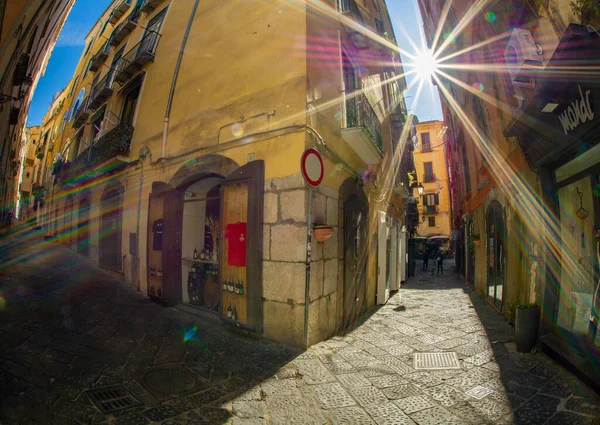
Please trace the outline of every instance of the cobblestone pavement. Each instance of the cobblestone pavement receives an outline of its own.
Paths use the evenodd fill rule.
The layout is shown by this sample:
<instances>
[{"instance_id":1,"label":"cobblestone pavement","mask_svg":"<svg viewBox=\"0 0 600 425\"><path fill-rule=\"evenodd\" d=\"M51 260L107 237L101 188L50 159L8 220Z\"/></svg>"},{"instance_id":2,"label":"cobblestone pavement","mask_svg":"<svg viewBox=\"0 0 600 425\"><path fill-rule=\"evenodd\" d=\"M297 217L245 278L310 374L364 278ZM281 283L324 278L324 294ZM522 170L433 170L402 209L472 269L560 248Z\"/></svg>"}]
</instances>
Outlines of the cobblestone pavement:
<instances>
[{"instance_id":1,"label":"cobblestone pavement","mask_svg":"<svg viewBox=\"0 0 600 425\"><path fill-rule=\"evenodd\" d=\"M459 276L448 272L442 278L419 272L384 306L371 312L354 330L318 344L301 354L285 347L233 333L216 324L190 316L178 310L157 305L126 285L113 279L62 247L47 245L28 250L15 267L5 268L1 284L6 303L0 313L0 424L138 424L159 423L165 425L200 424L423 424L600 424L600 398L575 377L542 354L516 354L512 330L502 317L469 290ZM90 401L90 390L120 384L139 400L139 404L105 415ZM458 364L455 369L421 370L414 361L419 353L456 353ZM197 328L194 339L186 340L194 324Z\"/></svg>"}]
</instances>

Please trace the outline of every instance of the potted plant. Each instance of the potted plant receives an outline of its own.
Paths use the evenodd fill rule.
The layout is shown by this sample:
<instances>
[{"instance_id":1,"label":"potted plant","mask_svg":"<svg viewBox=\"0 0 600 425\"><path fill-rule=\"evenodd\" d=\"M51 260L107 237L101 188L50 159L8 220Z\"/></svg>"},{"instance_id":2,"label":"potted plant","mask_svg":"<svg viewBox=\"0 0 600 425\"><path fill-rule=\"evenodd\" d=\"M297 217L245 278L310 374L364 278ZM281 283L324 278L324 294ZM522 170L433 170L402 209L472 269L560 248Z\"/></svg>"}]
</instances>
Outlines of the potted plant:
<instances>
[{"instance_id":1,"label":"potted plant","mask_svg":"<svg viewBox=\"0 0 600 425\"><path fill-rule=\"evenodd\" d=\"M519 304L516 309L515 330L515 340L518 352L525 353L531 352L531 351L536 344L540 320L540 313L539 306L534 303Z\"/></svg>"}]
</instances>

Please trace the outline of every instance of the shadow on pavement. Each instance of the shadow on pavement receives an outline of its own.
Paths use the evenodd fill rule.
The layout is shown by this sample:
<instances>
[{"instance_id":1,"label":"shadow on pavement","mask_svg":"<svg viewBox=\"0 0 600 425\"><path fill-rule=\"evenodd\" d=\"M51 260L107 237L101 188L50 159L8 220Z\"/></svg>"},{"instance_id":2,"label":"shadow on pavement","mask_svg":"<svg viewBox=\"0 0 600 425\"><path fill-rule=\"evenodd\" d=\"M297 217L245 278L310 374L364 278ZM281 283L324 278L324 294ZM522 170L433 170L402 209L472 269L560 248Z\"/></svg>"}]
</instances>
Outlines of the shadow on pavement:
<instances>
[{"instance_id":1,"label":"shadow on pavement","mask_svg":"<svg viewBox=\"0 0 600 425\"><path fill-rule=\"evenodd\" d=\"M3 239L0 285L0 420L1 425L26 424L83 424L112 422L118 424L144 424L152 422L220 424L230 420L231 411L223 408L233 398L250 390L258 383L273 376L299 353L295 349L265 341L256 340L230 331L218 323L202 320L178 310L155 304L133 288L113 278L64 247L41 239L38 232L18 232L19 238ZM86 390L120 384L142 404L104 416L88 397ZM250 398L261 399L264 395L257 393Z\"/></svg>"}]
</instances>

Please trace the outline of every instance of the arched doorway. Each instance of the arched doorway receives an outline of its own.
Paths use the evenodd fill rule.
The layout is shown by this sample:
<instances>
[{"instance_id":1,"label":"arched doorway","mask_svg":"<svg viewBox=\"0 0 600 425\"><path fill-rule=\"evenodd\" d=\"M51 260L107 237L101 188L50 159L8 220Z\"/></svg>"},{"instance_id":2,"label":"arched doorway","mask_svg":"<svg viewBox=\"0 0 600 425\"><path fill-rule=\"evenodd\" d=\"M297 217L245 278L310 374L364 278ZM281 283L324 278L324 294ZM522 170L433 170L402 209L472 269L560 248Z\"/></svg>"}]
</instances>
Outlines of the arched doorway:
<instances>
[{"instance_id":1,"label":"arched doorway","mask_svg":"<svg viewBox=\"0 0 600 425\"><path fill-rule=\"evenodd\" d=\"M498 202L493 202L488 210L486 223L487 233L487 261L488 271L487 276L488 285L487 294L490 301L496 308L502 310L503 306L504 292L505 258L506 258L505 247L505 228L502 207Z\"/></svg>"},{"instance_id":2,"label":"arched doorway","mask_svg":"<svg viewBox=\"0 0 600 425\"><path fill-rule=\"evenodd\" d=\"M89 220L90 202L88 198L84 198L79 202L78 215L77 243L77 252L81 255L85 256L89 256Z\"/></svg>"},{"instance_id":3,"label":"arched doorway","mask_svg":"<svg viewBox=\"0 0 600 425\"><path fill-rule=\"evenodd\" d=\"M344 311L344 326L349 327L360 314L365 305L367 288L366 281L368 254L368 200L362 191L356 187L355 193L350 194L343 203L344 225L344 301L343 305Z\"/></svg>"},{"instance_id":4,"label":"arched doorway","mask_svg":"<svg viewBox=\"0 0 600 425\"><path fill-rule=\"evenodd\" d=\"M64 214L64 243L70 245L72 240L72 223L73 201L73 196L68 196L65 203Z\"/></svg>"},{"instance_id":5,"label":"arched doorway","mask_svg":"<svg viewBox=\"0 0 600 425\"><path fill-rule=\"evenodd\" d=\"M99 264L104 267L117 271L122 271L122 249L121 244L122 210L124 191L123 186L119 183L115 183L108 186L104 191L101 198L101 213L100 224L99 247Z\"/></svg>"},{"instance_id":6,"label":"arched doorway","mask_svg":"<svg viewBox=\"0 0 600 425\"><path fill-rule=\"evenodd\" d=\"M467 279L472 288L475 286L475 255L474 228L474 224L471 220L468 225L467 246L467 268L468 266L467 275Z\"/></svg>"}]
</instances>

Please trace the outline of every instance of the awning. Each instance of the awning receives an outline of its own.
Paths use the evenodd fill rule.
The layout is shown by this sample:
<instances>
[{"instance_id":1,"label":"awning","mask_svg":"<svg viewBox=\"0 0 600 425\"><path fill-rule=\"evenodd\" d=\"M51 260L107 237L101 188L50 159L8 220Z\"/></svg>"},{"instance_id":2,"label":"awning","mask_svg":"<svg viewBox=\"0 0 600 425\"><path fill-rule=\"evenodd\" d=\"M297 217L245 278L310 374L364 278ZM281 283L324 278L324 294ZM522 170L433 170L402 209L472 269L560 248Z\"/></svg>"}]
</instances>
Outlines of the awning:
<instances>
[{"instance_id":1,"label":"awning","mask_svg":"<svg viewBox=\"0 0 600 425\"><path fill-rule=\"evenodd\" d=\"M513 119L505 129L505 135L509 137L518 136L525 155L533 166L546 165L559 160L567 160L582 150L582 141L587 149L600 141L594 136L600 128L600 92L600 35L592 29L576 24L570 24L563 35L552 57L541 71L536 79L538 86L530 96L530 100L521 110L517 110Z\"/></svg>"}]
</instances>

